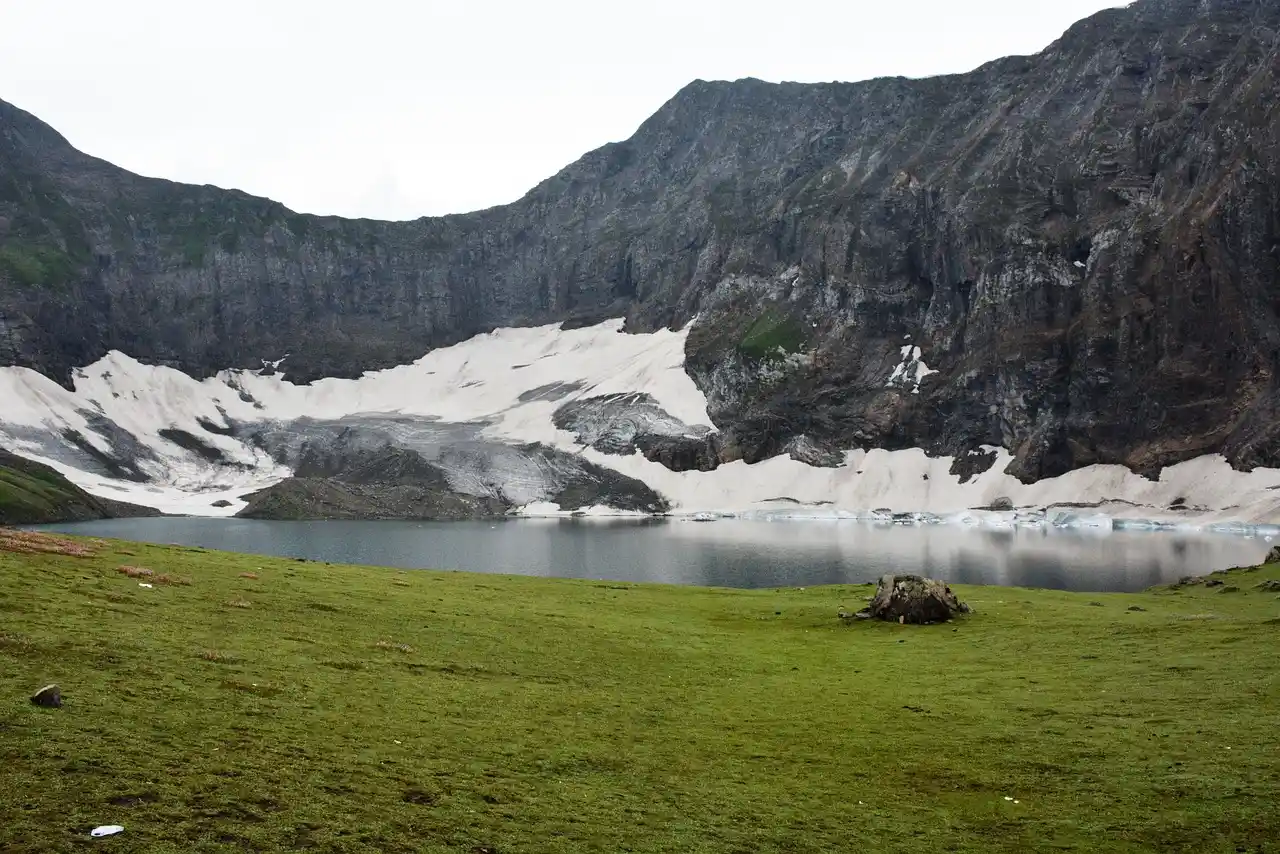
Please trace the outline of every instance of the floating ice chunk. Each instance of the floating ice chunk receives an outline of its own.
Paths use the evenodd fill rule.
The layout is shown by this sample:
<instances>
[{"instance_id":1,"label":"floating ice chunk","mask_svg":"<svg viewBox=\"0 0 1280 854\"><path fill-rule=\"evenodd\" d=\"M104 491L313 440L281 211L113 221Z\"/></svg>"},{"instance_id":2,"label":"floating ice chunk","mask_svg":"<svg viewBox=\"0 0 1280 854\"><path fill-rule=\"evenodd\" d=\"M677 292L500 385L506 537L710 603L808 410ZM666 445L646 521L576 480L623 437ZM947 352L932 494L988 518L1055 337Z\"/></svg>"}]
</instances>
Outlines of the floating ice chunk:
<instances>
[{"instance_id":1,"label":"floating ice chunk","mask_svg":"<svg viewBox=\"0 0 1280 854\"><path fill-rule=\"evenodd\" d=\"M1046 522L1046 515L1044 511L1040 510L1035 510L1031 511L1017 511L1012 521L1015 526L1036 528L1044 526Z\"/></svg>"},{"instance_id":2,"label":"floating ice chunk","mask_svg":"<svg viewBox=\"0 0 1280 854\"><path fill-rule=\"evenodd\" d=\"M534 502L522 507L517 511L518 515L531 517L564 515L558 503L550 502Z\"/></svg>"}]
</instances>

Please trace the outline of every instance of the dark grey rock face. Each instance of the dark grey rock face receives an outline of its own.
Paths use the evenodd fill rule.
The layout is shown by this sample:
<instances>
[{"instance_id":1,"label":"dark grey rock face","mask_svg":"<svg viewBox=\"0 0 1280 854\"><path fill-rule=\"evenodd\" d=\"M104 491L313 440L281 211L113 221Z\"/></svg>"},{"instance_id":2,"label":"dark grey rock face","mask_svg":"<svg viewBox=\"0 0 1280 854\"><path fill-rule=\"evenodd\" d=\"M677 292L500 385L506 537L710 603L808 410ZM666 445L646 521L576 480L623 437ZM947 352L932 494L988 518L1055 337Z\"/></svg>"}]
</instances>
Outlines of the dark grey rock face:
<instances>
[{"instance_id":1,"label":"dark grey rock face","mask_svg":"<svg viewBox=\"0 0 1280 854\"><path fill-rule=\"evenodd\" d=\"M688 340L687 364L721 432L713 443L670 436L648 454L687 468L855 446L961 454L989 444L1013 451L1013 474L1030 481L1093 463L1121 463L1146 474L1191 456L1222 451L1237 467L1280 464L1280 126L1274 110L1280 90L1280 4L1250 0L1143 0L1081 21L1040 55L1002 59L960 76L820 85L697 82L685 88L626 141L590 153L509 206L465 215L392 223L305 216L241 193L140 178L77 152L52 130L22 111L0 102L0 362L33 367L60 379L112 348L198 374L288 356L280 370L303 380L405 363L429 349L495 327L562 320L574 325L625 314L633 332L698 320ZM903 362L906 345L920 348L919 361Z\"/></svg>"},{"instance_id":2,"label":"dark grey rock face","mask_svg":"<svg viewBox=\"0 0 1280 854\"><path fill-rule=\"evenodd\" d=\"M628 393L579 399L563 405L556 410L552 419L557 428L574 433L578 443L609 454L628 454L671 439L700 439L710 431L704 426L690 426L670 415L648 393Z\"/></svg>"},{"instance_id":3,"label":"dark grey rock face","mask_svg":"<svg viewBox=\"0 0 1280 854\"><path fill-rule=\"evenodd\" d=\"M477 442L436 448L430 460L423 452L388 444L374 448L366 437L353 441L346 437L335 440L310 438L300 447L295 476L247 497L247 506L236 515L252 518L295 519L370 519L448 520L499 517L518 506L540 501L556 503L565 512L603 504L618 509L653 514L667 511L667 502L641 482L563 452L535 444L516 446Z\"/></svg>"}]
</instances>

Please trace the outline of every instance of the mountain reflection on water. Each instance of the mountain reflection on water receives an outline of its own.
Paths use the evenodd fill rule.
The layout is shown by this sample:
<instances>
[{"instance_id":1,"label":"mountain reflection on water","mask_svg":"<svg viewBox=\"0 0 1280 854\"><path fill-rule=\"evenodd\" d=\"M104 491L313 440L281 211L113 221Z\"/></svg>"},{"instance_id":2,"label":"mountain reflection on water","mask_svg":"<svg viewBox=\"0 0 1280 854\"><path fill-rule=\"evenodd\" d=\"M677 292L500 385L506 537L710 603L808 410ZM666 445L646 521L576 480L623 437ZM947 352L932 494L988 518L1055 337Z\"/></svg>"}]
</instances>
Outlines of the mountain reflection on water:
<instances>
[{"instance_id":1,"label":"mountain reflection on water","mask_svg":"<svg viewBox=\"0 0 1280 854\"><path fill-rule=\"evenodd\" d=\"M298 522L162 517L44 526L45 530L335 562L545 576L749 588L808 586L868 582L887 572L924 574L953 582L1090 591L1133 591L1218 569L1259 563L1270 546L1262 539L1210 533L968 528L954 525L907 527L844 521L751 521L727 519L709 523L668 520L541 519L442 523L353 521Z\"/></svg>"}]
</instances>

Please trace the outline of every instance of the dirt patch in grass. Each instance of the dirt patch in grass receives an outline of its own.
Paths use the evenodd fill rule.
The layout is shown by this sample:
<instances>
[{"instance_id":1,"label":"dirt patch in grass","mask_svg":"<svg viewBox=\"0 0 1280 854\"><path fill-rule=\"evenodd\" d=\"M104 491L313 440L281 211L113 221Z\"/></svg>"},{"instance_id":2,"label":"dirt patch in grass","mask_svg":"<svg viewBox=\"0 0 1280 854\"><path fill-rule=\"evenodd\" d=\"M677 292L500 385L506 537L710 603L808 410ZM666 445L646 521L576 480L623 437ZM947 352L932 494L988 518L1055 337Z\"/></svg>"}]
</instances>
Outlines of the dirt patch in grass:
<instances>
[{"instance_id":1,"label":"dirt patch in grass","mask_svg":"<svg viewBox=\"0 0 1280 854\"><path fill-rule=\"evenodd\" d=\"M262 697L273 697L278 695L283 691L280 687L268 682L258 682L242 679L225 679L219 684L225 689L254 695Z\"/></svg>"},{"instance_id":2,"label":"dirt patch in grass","mask_svg":"<svg viewBox=\"0 0 1280 854\"><path fill-rule=\"evenodd\" d=\"M107 803L113 806L122 807L131 807L158 802L161 798L160 794L154 790L125 794L110 798Z\"/></svg>"},{"instance_id":3,"label":"dirt patch in grass","mask_svg":"<svg viewBox=\"0 0 1280 854\"><path fill-rule=\"evenodd\" d=\"M407 644L394 642L386 640L379 640L374 644L375 648L385 650L395 650L406 654L414 652L414 648Z\"/></svg>"},{"instance_id":4,"label":"dirt patch in grass","mask_svg":"<svg viewBox=\"0 0 1280 854\"><path fill-rule=\"evenodd\" d=\"M79 557L94 557L97 553L97 547L93 544L36 532L23 531L7 528L0 528L0 551L28 555L43 554Z\"/></svg>"},{"instance_id":5,"label":"dirt patch in grass","mask_svg":"<svg viewBox=\"0 0 1280 854\"><path fill-rule=\"evenodd\" d=\"M173 586L192 586L192 580L188 577L176 575L168 573L161 573L154 576L154 582L161 584Z\"/></svg>"},{"instance_id":6,"label":"dirt patch in grass","mask_svg":"<svg viewBox=\"0 0 1280 854\"><path fill-rule=\"evenodd\" d=\"M365 669L365 665L363 662L348 660L326 660L319 663L323 666L334 669L346 671L359 671Z\"/></svg>"},{"instance_id":7,"label":"dirt patch in grass","mask_svg":"<svg viewBox=\"0 0 1280 854\"><path fill-rule=\"evenodd\" d=\"M408 788L403 791L401 798L403 802L416 805L427 806L435 804L438 799L437 793L427 791L419 788Z\"/></svg>"},{"instance_id":8,"label":"dirt patch in grass","mask_svg":"<svg viewBox=\"0 0 1280 854\"><path fill-rule=\"evenodd\" d=\"M3 632L0 632L0 648L12 654L19 654L23 655L33 653L36 648L34 642L29 638L22 635Z\"/></svg>"}]
</instances>

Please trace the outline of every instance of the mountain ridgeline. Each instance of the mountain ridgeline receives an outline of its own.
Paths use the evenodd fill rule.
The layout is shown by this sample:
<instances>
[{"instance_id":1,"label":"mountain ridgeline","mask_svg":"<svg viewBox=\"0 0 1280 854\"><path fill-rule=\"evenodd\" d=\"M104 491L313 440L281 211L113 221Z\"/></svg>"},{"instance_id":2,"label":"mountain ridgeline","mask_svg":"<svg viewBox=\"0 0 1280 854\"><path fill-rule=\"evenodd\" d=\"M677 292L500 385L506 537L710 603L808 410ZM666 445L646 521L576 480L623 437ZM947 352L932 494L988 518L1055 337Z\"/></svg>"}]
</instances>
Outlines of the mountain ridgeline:
<instances>
[{"instance_id":1,"label":"mountain ridgeline","mask_svg":"<svg viewBox=\"0 0 1280 854\"><path fill-rule=\"evenodd\" d=\"M1280 465L1280 41L1280 4L1262 0L1143 0L1081 21L1040 55L1001 59L962 76L828 84L691 83L628 139L595 150L506 207L398 223L308 216L242 193L139 177L79 152L40 120L0 101L0 363L31 367L59 380L112 349L199 375L288 356L280 369L298 382L391 366L494 327L625 316L631 332L695 323L687 343L686 368L706 397L719 433L663 454L670 467L708 467L803 449L819 464L846 447L921 448L981 468L981 446L1004 446L1016 456L1008 471L1029 482L1094 463L1119 463L1146 474L1194 456L1220 451L1238 468Z\"/></svg>"}]
</instances>

